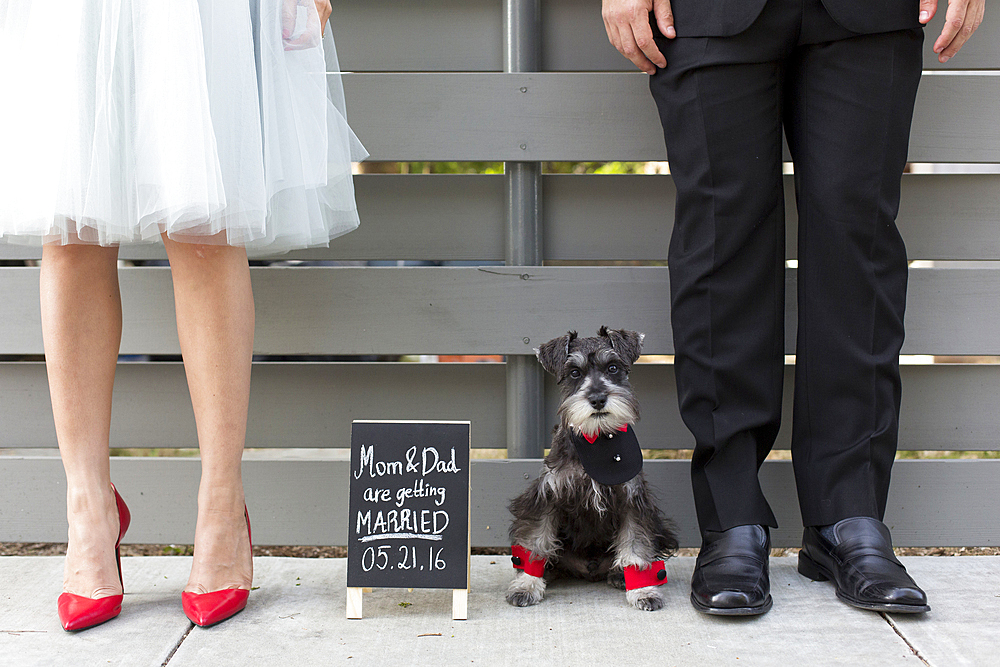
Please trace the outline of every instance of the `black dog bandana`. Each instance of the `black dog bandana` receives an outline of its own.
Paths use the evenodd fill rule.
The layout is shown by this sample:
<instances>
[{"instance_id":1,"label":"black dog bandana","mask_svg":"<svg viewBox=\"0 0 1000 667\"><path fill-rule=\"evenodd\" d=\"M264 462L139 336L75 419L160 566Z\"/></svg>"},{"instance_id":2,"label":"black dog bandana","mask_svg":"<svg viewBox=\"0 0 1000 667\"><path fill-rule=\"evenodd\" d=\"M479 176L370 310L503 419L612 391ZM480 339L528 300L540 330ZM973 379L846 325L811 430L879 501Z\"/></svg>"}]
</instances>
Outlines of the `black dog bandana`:
<instances>
[{"instance_id":1,"label":"black dog bandana","mask_svg":"<svg viewBox=\"0 0 1000 667\"><path fill-rule=\"evenodd\" d=\"M636 436L631 426L627 425L620 430L606 435L601 435L591 438L571 431L571 439L586 472L599 483L607 485L616 485L629 481L641 472L643 463L642 453Z\"/></svg>"}]
</instances>

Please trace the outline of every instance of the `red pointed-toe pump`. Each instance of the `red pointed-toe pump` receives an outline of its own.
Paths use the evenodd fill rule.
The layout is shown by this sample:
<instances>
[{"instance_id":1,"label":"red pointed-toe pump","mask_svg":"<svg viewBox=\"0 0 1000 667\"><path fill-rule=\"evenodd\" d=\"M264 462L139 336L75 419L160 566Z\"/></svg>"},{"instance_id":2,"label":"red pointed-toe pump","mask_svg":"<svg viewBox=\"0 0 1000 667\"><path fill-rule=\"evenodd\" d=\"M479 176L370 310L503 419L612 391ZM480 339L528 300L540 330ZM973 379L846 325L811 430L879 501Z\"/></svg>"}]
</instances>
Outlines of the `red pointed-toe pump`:
<instances>
[{"instance_id":1,"label":"red pointed-toe pump","mask_svg":"<svg viewBox=\"0 0 1000 667\"><path fill-rule=\"evenodd\" d=\"M64 592L58 597L58 614L63 628L68 631L77 631L89 628L105 622L119 615L124 595L118 595L99 598L91 598ZM112 485L119 515L120 531L115 547L116 560L120 582L123 586L121 571L120 544L130 524L130 512L116 488Z\"/></svg>"},{"instance_id":2,"label":"red pointed-toe pump","mask_svg":"<svg viewBox=\"0 0 1000 667\"><path fill-rule=\"evenodd\" d=\"M198 626L205 627L217 624L233 616L245 608L249 595L249 589L225 589L202 594L187 592L182 592L182 606L188 618ZM248 512L245 507L245 514L248 533L251 543L251 555L252 553L252 537Z\"/></svg>"}]
</instances>

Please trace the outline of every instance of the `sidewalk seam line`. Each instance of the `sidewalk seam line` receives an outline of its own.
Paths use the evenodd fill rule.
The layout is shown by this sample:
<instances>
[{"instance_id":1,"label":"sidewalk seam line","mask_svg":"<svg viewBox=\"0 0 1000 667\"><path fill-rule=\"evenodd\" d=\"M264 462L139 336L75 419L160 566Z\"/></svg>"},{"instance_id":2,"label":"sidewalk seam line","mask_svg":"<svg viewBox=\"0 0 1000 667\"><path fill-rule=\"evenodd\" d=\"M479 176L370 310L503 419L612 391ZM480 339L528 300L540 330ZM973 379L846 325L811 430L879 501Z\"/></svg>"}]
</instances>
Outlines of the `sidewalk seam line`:
<instances>
[{"instance_id":1,"label":"sidewalk seam line","mask_svg":"<svg viewBox=\"0 0 1000 667\"><path fill-rule=\"evenodd\" d=\"M928 667L932 667L931 664L919 651L904 635L888 614L884 612L880 612L880 614L883 618L900 638L904 641L911 651L922 663Z\"/></svg>"},{"instance_id":2,"label":"sidewalk seam line","mask_svg":"<svg viewBox=\"0 0 1000 667\"><path fill-rule=\"evenodd\" d=\"M173 657L181 645L193 629L196 626L192 623L184 634L173 648L169 654L161 665L161 667L166 667Z\"/></svg>"}]
</instances>

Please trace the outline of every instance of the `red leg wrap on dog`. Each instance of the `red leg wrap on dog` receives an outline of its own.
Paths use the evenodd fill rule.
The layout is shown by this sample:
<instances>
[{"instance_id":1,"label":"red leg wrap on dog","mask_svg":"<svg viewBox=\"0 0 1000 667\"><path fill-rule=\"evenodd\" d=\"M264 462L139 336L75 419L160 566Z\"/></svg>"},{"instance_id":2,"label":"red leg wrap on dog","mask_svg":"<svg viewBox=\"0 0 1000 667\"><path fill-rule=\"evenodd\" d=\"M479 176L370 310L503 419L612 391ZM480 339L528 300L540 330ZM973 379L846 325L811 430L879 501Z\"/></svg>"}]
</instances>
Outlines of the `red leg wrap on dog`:
<instances>
[{"instance_id":1,"label":"red leg wrap on dog","mask_svg":"<svg viewBox=\"0 0 1000 667\"><path fill-rule=\"evenodd\" d=\"M538 577L543 577L546 562L546 558L538 558L532 559L532 552L518 545L512 545L512 561L514 569L521 569L527 574Z\"/></svg>"},{"instance_id":2,"label":"red leg wrap on dog","mask_svg":"<svg viewBox=\"0 0 1000 667\"><path fill-rule=\"evenodd\" d=\"M667 583L667 579L664 560L654 561L647 569L640 569L636 566L629 566L624 569L624 574L626 585L626 590L632 590L645 587L662 585Z\"/></svg>"}]
</instances>

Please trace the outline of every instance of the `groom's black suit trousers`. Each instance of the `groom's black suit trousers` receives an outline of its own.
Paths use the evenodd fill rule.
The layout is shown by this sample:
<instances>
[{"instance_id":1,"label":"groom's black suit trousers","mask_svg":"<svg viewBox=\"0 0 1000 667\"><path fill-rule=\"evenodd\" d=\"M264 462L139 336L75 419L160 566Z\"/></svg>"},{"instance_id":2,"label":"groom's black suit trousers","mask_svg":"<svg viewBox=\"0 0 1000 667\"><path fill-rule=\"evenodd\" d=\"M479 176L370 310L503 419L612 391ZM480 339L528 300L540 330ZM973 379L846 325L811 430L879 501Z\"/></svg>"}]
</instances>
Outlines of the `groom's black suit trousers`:
<instances>
[{"instance_id":1,"label":"groom's black suit trousers","mask_svg":"<svg viewBox=\"0 0 1000 667\"><path fill-rule=\"evenodd\" d=\"M725 37L684 37L685 0L676 0L677 38L669 41L653 29L668 64L650 79L663 124L671 172L677 187L675 224L668 254L680 413L696 440L691 473L701 530L722 530L741 524L777 525L756 476L778 433L782 400L786 278L782 157L782 131L792 154L798 216L797 333L792 455L804 525L826 525L851 516L883 517L897 438L900 394L898 355L902 344L907 275L906 251L895 224L914 101L921 72L923 30L913 27L870 34L853 33L832 17L820 0L769 0L744 31ZM712 0L686 0L706 7Z\"/></svg>"}]
</instances>

